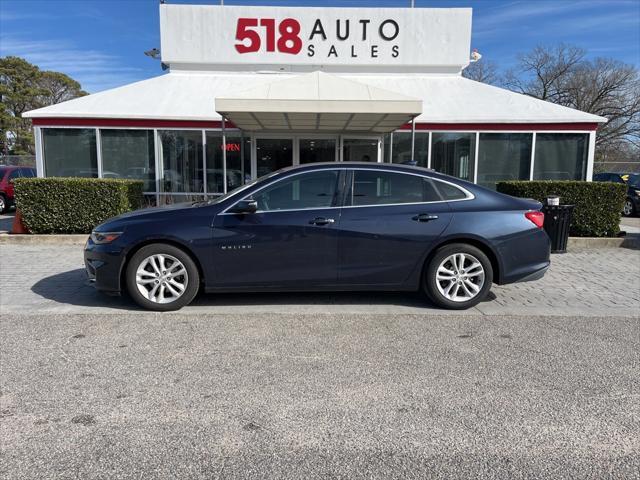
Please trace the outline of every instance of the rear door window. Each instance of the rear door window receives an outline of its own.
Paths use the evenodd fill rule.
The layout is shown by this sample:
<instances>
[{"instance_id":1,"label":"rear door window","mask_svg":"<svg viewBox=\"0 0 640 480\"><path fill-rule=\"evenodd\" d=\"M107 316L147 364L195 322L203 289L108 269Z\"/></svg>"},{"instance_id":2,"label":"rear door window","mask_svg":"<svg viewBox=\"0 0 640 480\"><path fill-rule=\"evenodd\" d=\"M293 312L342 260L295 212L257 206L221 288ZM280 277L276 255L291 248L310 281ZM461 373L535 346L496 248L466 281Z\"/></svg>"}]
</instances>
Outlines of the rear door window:
<instances>
[{"instance_id":1,"label":"rear door window","mask_svg":"<svg viewBox=\"0 0 640 480\"><path fill-rule=\"evenodd\" d=\"M354 170L351 184L348 194L347 204L353 206L385 205L429 202L442 200L430 179L421 176L387 171L365 170Z\"/></svg>"}]
</instances>

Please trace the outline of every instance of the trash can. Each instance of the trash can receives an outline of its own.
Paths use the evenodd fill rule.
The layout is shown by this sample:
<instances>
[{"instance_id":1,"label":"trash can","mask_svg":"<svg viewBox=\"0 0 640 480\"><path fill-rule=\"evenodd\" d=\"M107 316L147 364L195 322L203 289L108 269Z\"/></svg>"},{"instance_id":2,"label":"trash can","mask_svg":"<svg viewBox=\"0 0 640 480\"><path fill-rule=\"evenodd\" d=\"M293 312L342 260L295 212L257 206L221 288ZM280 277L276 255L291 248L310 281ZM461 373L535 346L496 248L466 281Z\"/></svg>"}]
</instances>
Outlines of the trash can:
<instances>
[{"instance_id":1,"label":"trash can","mask_svg":"<svg viewBox=\"0 0 640 480\"><path fill-rule=\"evenodd\" d=\"M566 253L569 231L574 205L552 205L546 204L542 210L545 215L544 222L544 229L550 238L551 242L551 253Z\"/></svg>"}]
</instances>

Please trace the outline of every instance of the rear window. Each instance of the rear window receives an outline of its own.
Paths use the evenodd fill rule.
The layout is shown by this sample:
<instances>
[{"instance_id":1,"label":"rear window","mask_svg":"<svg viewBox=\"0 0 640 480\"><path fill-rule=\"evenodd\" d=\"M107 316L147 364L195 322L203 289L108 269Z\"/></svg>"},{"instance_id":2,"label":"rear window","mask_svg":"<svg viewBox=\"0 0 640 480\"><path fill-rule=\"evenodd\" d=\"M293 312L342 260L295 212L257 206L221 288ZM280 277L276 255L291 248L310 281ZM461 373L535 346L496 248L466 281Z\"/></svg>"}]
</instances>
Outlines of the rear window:
<instances>
[{"instance_id":1,"label":"rear window","mask_svg":"<svg viewBox=\"0 0 640 480\"><path fill-rule=\"evenodd\" d=\"M352 184L349 194L352 206L381 205L428 202L441 200L431 181L425 177L407 174L384 171L368 170L354 170Z\"/></svg>"},{"instance_id":2,"label":"rear window","mask_svg":"<svg viewBox=\"0 0 640 480\"><path fill-rule=\"evenodd\" d=\"M443 199L448 201L452 200L456 200L463 199L467 198L467 194L459 188L451 184L439 181L434 181Z\"/></svg>"}]
</instances>

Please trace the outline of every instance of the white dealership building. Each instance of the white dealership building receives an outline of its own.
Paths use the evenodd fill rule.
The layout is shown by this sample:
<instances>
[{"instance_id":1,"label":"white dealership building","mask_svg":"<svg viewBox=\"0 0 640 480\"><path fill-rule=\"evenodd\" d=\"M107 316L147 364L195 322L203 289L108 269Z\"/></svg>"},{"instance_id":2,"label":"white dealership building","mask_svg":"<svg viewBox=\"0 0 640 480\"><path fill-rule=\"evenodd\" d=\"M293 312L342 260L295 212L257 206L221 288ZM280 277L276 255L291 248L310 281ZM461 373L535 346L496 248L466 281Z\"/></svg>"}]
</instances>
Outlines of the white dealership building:
<instances>
[{"instance_id":1,"label":"white dealership building","mask_svg":"<svg viewBox=\"0 0 640 480\"><path fill-rule=\"evenodd\" d=\"M35 128L38 175L140 178L145 180L145 191L160 203L221 194L251 179L286 166L322 161L414 162L492 188L502 179L591 179L597 126L607 119L463 78L460 72L470 64L472 9L387 9L197 6L160 4L161 61L169 70L160 76L25 113Z\"/></svg>"}]
</instances>

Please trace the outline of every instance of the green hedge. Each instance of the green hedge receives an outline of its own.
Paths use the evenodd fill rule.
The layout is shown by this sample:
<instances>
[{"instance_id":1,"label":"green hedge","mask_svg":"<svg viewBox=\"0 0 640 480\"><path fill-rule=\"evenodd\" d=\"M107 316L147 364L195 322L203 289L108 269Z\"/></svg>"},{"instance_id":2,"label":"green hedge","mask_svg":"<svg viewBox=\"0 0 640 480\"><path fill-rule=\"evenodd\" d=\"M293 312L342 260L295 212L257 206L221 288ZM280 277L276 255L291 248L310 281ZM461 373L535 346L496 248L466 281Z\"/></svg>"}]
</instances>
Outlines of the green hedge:
<instances>
[{"instance_id":1,"label":"green hedge","mask_svg":"<svg viewBox=\"0 0 640 480\"><path fill-rule=\"evenodd\" d=\"M582 237L615 237L619 232L619 224L627 189L626 185L607 182L563 181L504 181L497 183L497 191L516 197L532 198L542 202L550 195L559 195L561 204L575 205L570 228L570 235Z\"/></svg>"},{"instance_id":2,"label":"green hedge","mask_svg":"<svg viewBox=\"0 0 640 480\"><path fill-rule=\"evenodd\" d=\"M21 178L14 181L16 203L30 232L40 234L61 233L68 234L90 233L94 227L112 217L141 207L143 199L143 182L138 180L116 179L70 178Z\"/></svg>"}]
</instances>

